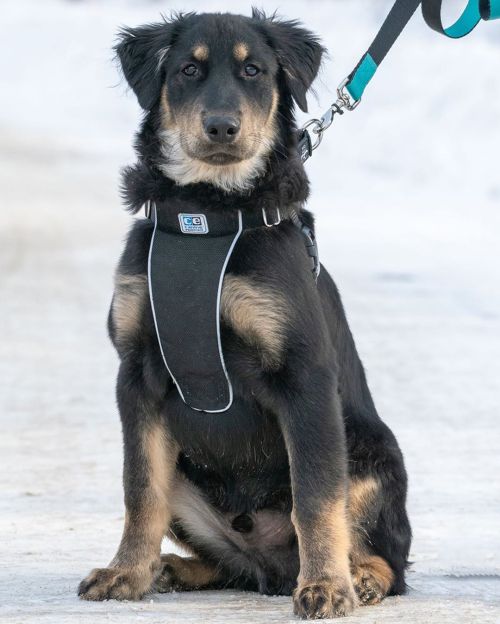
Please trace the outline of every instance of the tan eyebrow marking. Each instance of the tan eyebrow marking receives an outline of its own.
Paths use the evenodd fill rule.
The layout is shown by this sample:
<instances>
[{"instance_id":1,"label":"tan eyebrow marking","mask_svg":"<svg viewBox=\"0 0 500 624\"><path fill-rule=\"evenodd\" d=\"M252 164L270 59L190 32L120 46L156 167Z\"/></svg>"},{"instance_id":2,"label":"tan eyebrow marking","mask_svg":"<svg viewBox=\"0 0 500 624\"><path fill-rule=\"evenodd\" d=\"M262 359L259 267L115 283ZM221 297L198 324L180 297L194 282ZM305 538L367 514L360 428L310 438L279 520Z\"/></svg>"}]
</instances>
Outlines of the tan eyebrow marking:
<instances>
[{"instance_id":1,"label":"tan eyebrow marking","mask_svg":"<svg viewBox=\"0 0 500 624\"><path fill-rule=\"evenodd\" d=\"M246 44L241 42L238 43L234 45L233 53L237 61L243 62L248 56L249 54L249 50Z\"/></svg>"},{"instance_id":2,"label":"tan eyebrow marking","mask_svg":"<svg viewBox=\"0 0 500 624\"><path fill-rule=\"evenodd\" d=\"M204 44L198 44L193 50L193 56L196 60L201 61L205 61L208 59L209 51L208 46Z\"/></svg>"}]
</instances>

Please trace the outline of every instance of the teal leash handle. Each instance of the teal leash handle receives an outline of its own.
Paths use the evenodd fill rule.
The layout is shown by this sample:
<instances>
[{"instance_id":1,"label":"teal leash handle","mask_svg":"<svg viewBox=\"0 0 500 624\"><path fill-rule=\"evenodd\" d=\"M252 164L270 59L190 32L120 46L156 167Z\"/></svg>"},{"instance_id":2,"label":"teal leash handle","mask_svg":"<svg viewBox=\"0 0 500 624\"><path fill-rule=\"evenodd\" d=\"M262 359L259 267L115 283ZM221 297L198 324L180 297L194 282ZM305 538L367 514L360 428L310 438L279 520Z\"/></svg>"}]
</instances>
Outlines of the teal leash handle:
<instances>
[{"instance_id":1,"label":"teal leash handle","mask_svg":"<svg viewBox=\"0 0 500 624\"><path fill-rule=\"evenodd\" d=\"M422 11L424 19L429 26L441 34L454 39L462 38L472 32L482 19L486 21L496 19L500 19L500 0L470 0L462 14L456 22L449 27L445 28L442 23L441 16L442 0L422 0Z\"/></svg>"},{"instance_id":2,"label":"teal leash handle","mask_svg":"<svg viewBox=\"0 0 500 624\"><path fill-rule=\"evenodd\" d=\"M337 99L323 115L320 119L311 119L302 128L298 143L299 156L303 163L310 157L315 149L320 145L324 131L330 127L336 114L343 114L344 110L352 111L358 106L366 88L384 59L401 34L420 4L422 4L422 13L427 24L436 31L451 38L457 39L470 33L482 19L486 21L500 19L500 0L470 0L461 16L454 24L446 28L442 24L441 16L442 0L397 0L391 10L367 52L363 56L355 68L337 89ZM309 128L316 137L310 137Z\"/></svg>"},{"instance_id":3,"label":"teal leash handle","mask_svg":"<svg viewBox=\"0 0 500 624\"><path fill-rule=\"evenodd\" d=\"M441 18L442 0L396 0L396 2L367 52L347 79L346 88L353 100L359 101L365 89L383 60L402 32L420 4L422 4L422 13L427 24L436 31L451 38L457 39L468 35L482 19L487 21L500 18L500 0L470 0L461 16L454 24L447 28L443 26Z\"/></svg>"}]
</instances>

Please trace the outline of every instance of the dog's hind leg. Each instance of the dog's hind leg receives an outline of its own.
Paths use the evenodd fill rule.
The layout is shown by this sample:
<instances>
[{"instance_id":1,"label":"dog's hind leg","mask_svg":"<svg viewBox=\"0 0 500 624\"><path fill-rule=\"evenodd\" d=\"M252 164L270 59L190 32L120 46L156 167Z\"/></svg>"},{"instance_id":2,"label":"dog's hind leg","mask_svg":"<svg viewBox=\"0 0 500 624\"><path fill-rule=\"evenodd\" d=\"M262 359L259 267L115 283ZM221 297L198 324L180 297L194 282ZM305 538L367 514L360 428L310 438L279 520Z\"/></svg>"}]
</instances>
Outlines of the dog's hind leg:
<instances>
[{"instance_id":1,"label":"dog's hind leg","mask_svg":"<svg viewBox=\"0 0 500 624\"><path fill-rule=\"evenodd\" d=\"M123 427L125 456L124 477L126 516L123 535L117 554L107 568L93 570L81 583L78 592L81 598L88 600L122 599L137 600L150 590L155 579L161 572L160 550L162 539L168 528L170 517L168 501L176 465L178 449L169 436L160 418L157 406L144 395L142 376L122 363L118 381L118 401Z\"/></svg>"},{"instance_id":2,"label":"dog's hind leg","mask_svg":"<svg viewBox=\"0 0 500 624\"><path fill-rule=\"evenodd\" d=\"M387 595L405 593L405 572L411 536L411 531L405 508L406 490L406 476L399 449L394 444L390 444L391 436L387 435L383 453L378 450L375 440L370 444L373 455L364 454L364 462L356 461L354 454L350 467L357 467L358 471L349 480L349 510L352 532L351 569L355 588L361 604L374 604L379 602ZM381 423L378 427L387 428Z\"/></svg>"},{"instance_id":3,"label":"dog's hind leg","mask_svg":"<svg viewBox=\"0 0 500 624\"><path fill-rule=\"evenodd\" d=\"M375 604L381 601L389 592L393 584L395 576L393 571L387 561L378 555L374 555L370 543L370 527L377 523L380 512L381 502L379 481L370 475L364 478L349 479L349 514L351 521L351 541L352 545L351 556L351 570L355 589L361 604Z\"/></svg>"}]
</instances>

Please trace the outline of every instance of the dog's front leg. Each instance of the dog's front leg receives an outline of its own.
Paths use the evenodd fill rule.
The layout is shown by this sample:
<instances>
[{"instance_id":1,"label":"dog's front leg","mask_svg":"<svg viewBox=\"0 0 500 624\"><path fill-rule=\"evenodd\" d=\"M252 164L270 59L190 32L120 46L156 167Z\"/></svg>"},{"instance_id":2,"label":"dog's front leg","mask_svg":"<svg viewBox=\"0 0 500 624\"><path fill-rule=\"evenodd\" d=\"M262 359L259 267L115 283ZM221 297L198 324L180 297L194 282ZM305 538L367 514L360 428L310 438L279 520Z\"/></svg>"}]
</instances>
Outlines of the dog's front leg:
<instances>
[{"instance_id":1,"label":"dog's front leg","mask_svg":"<svg viewBox=\"0 0 500 624\"><path fill-rule=\"evenodd\" d=\"M170 520L168 501L178 453L177 447L170 438L159 416L159 409L145 394L141 375L122 363L118 380L118 401L124 434L124 480L126 513L124 532L117 552L109 567L93 570L81 583L78 592L82 599L91 600L118 599L138 600L148 591L161 571L160 549L162 540Z\"/></svg>"},{"instance_id":2,"label":"dog's front leg","mask_svg":"<svg viewBox=\"0 0 500 624\"><path fill-rule=\"evenodd\" d=\"M324 618L346 615L353 610L356 600L350 573L349 558L350 551L349 526L346 505L347 490L346 486L347 464L345 438L340 405L334 381L328 373L318 371L317 375L310 375L308 387L303 387L302 391L290 390L284 406L280 410L280 421L289 457L293 502L292 520L297 534L300 560L300 571L294 597L294 612L305 619ZM323 383L317 384L322 377Z\"/></svg>"}]
</instances>

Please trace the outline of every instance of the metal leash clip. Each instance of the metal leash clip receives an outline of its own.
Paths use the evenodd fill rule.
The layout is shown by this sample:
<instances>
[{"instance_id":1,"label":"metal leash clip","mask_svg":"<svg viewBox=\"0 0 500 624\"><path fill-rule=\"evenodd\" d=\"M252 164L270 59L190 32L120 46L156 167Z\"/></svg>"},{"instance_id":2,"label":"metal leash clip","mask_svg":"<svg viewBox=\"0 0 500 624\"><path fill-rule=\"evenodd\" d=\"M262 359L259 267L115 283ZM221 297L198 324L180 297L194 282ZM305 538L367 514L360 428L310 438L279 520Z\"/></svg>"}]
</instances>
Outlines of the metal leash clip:
<instances>
[{"instance_id":1,"label":"metal leash clip","mask_svg":"<svg viewBox=\"0 0 500 624\"><path fill-rule=\"evenodd\" d=\"M348 92L346 91L346 87L350 80L351 79L347 78L338 86L337 91L338 97L337 104L341 99L344 104L344 106L347 110L352 111L357 108L361 101L361 97L357 100L352 99Z\"/></svg>"},{"instance_id":2,"label":"metal leash clip","mask_svg":"<svg viewBox=\"0 0 500 624\"><path fill-rule=\"evenodd\" d=\"M349 81L348 77L337 87L337 99L322 116L320 119L315 118L308 121L302 126L300 138L298 144L299 155L303 163L311 156L313 151L321 144L323 134L332 124L336 115L344 115L344 109L351 111L355 109L359 104L361 100L352 100L345 88ZM316 139L313 141L308 129L312 127L312 133L316 135Z\"/></svg>"}]
</instances>

